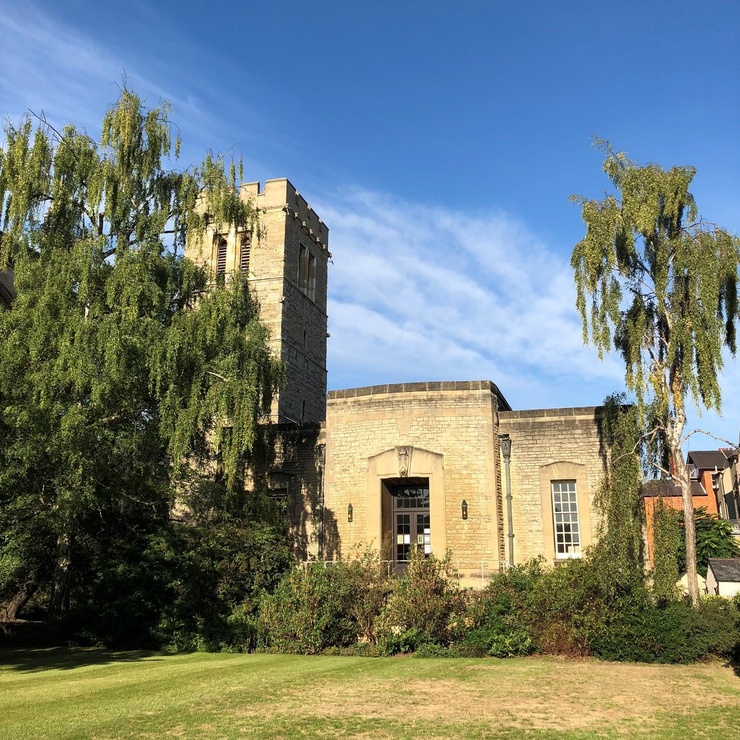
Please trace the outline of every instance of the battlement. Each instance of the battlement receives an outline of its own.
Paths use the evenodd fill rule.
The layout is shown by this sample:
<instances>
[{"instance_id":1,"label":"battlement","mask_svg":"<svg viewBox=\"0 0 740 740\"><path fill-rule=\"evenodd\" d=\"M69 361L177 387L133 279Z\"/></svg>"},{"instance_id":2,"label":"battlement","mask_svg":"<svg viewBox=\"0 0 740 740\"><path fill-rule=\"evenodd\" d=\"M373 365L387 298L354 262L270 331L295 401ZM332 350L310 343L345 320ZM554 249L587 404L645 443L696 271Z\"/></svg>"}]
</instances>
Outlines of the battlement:
<instances>
[{"instance_id":1,"label":"battlement","mask_svg":"<svg viewBox=\"0 0 740 740\"><path fill-rule=\"evenodd\" d=\"M303 197L286 178L265 180L263 188L259 182L246 183L241 185L241 198L254 201L256 208L264 213L275 208L284 209L290 218L297 222L316 245L326 252L328 248L328 228L318 216Z\"/></svg>"}]
</instances>

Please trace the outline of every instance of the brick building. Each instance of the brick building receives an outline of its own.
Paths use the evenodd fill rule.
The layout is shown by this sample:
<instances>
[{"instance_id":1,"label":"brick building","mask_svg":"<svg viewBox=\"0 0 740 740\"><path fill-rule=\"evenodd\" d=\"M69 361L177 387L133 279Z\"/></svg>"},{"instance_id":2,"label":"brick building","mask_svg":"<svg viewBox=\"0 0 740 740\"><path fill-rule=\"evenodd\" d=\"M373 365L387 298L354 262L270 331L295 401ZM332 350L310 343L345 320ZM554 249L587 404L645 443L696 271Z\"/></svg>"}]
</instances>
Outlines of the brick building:
<instances>
[{"instance_id":1,"label":"brick building","mask_svg":"<svg viewBox=\"0 0 740 740\"><path fill-rule=\"evenodd\" d=\"M550 562L578 556L592 541L597 525L592 499L604 471L607 454L598 407L513 411L500 391L491 381L427 382L384 385L327 392L326 362L328 229L286 179L242 186L242 198L251 199L259 213L261 234L209 232L201 243L188 245L187 255L210 268L214 277L236 270L245 271L260 303L263 320L271 331L271 346L286 368L286 381L271 409L277 442L263 473L254 480L287 502L296 549L303 558L339 559L357 548L371 546L399 570L415 546L442 557L448 550L464 585L482 585L490 575L508 565L542 555Z\"/></svg>"}]
</instances>

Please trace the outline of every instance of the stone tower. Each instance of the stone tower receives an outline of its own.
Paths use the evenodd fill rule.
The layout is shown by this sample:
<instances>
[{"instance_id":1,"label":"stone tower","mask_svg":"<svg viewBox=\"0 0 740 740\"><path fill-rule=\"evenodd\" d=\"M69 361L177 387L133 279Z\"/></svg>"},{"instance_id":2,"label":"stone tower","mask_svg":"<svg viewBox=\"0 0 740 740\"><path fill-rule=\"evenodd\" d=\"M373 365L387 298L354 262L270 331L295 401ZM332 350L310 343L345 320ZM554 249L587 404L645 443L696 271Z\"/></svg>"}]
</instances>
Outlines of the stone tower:
<instances>
[{"instance_id":1,"label":"stone tower","mask_svg":"<svg viewBox=\"0 0 740 740\"><path fill-rule=\"evenodd\" d=\"M326 361L327 335L327 293L328 229L287 179L274 179L265 181L262 191L258 182L241 185L241 198L253 201L259 217L259 235L249 232L207 233L202 245L188 245L185 255L208 268L213 278L237 271L245 271L259 303L261 319L269 330L271 350L283 363L286 376L284 385L273 401L271 419L274 424L314 423L325 421L327 380Z\"/></svg>"}]
</instances>

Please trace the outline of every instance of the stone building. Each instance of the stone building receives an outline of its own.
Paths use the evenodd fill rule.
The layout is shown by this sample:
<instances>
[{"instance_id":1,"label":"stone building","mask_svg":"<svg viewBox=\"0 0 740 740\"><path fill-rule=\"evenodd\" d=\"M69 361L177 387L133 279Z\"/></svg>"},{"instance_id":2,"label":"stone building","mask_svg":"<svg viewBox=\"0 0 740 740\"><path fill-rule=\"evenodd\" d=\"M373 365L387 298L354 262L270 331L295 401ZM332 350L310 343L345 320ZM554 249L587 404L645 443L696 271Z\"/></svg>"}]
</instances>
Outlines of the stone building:
<instances>
[{"instance_id":1,"label":"stone building","mask_svg":"<svg viewBox=\"0 0 740 740\"><path fill-rule=\"evenodd\" d=\"M242 197L252 199L259 213L261 233L209 233L201 244L188 246L188 256L208 266L214 277L235 270L246 271L259 301L263 320L270 330L272 349L286 367L286 382L272 408L276 444L264 471L254 481L287 503L296 548L301 558L341 559L357 548L372 547L394 568L401 571L413 547L442 557L448 551L464 585L481 586L491 574L509 565L542 555L550 562L576 557L591 543L598 527L592 499L602 477L608 450L602 434L600 409L594 407L520 411L512 410L500 390L490 381L404 383L332 391L327 395L326 361L328 229L286 179L242 186Z\"/></svg>"}]
</instances>

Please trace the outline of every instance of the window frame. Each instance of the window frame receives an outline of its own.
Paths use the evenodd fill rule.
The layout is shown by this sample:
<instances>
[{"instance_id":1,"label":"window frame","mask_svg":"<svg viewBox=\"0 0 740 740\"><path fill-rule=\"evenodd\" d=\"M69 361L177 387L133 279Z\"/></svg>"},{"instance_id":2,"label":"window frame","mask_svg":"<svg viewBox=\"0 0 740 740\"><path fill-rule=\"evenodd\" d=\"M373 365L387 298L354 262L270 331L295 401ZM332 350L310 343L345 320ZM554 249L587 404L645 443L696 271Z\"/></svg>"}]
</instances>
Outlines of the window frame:
<instances>
[{"instance_id":1,"label":"window frame","mask_svg":"<svg viewBox=\"0 0 740 740\"><path fill-rule=\"evenodd\" d=\"M566 460L561 460L540 466L539 470L541 501L542 548L540 552L553 563L561 563L571 559L583 557L583 552L592 545L592 518L593 514L588 473L588 468L585 464ZM557 550L552 487L552 483L560 481L575 481L580 540L580 553L565 557L558 555Z\"/></svg>"},{"instance_id":2,"label":"window frame","mask_svg":"<svg viewBox=\"0 0 740 740\"><path fill-rule=\"evenodd\" d=\"M301 242L299 245L298 268L298 277L297 282L299 290L311 301L315 303L316 287L316 278L317 262L316 257L309 248Z\"/></svg>"},{"instance_id":3,"label":"window frame","mask_svg":"<svg viewBox=\"0 0 740 740\"><path fill-rule=\"evenodd\" d=\"M215 275L217 278L226 274L227 270L228 250L228 239L226 235L218 233L214 235L214 255Z\"/></svg>"},{"instance_id":4,"label":"window frame","mask_svg":"<svg viewBox=\"0 0 740 740\"><path fill-rule=\"evenodd\" d=\"M252 233L251 231L243 231L239 233L239 270L249 275L249 270L251 259Z\"/></svg>"},{"instance_id":5,"label":"window frame","mask_svg":"<svg viewBox=\"0 0 740 740\"><path fill-rule=\"evenodd\" d=\"M578 503L577 481L573 479L566 480L551 480L551 492L555 558L561 560L582 558L583 549L580 525L580 515ZM567 500L563 500L563 495L567 495ZM560 498L559 502L556 497Z\"/></svg>"}]
</instances>

